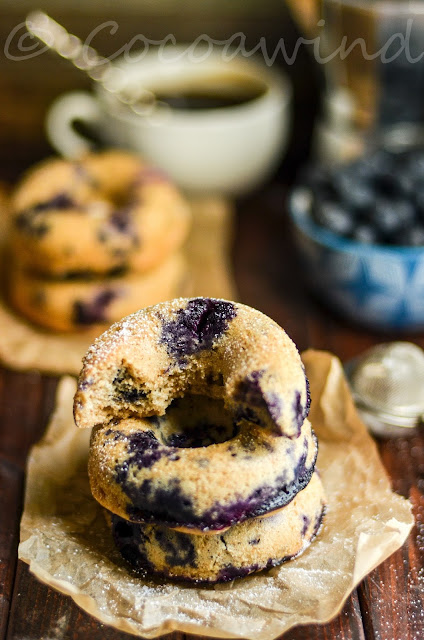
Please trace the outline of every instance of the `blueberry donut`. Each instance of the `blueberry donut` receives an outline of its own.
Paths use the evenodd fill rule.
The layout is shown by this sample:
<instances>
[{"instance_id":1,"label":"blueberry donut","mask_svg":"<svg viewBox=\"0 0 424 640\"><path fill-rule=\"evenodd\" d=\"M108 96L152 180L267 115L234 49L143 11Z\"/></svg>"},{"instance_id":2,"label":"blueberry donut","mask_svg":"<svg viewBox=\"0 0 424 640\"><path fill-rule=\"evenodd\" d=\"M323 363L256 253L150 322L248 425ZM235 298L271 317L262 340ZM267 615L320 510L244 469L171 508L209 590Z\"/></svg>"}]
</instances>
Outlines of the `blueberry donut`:
<instances>
[{"instance_id":1,"label":"blueberry donut","mask_svg":"<svg viewBox=\"0 0 424 640\"><path fill-rule=\"evenodd\" d=\"M188 205L174 186L158 171L148 166L136 156L125 152L110 151L105 153L88 155L78 161L50 160L35 168L19 185L12 199L12 247L22 263L41 274L49 276L62 276L90 272L104 276L117 268L142 272L152 268L181 247L189 230L190 216Z\"/></svg>"},{"instance_id":2,"label":"blueberry donut","mask_svg":"<svg viewBox=\"0 0 424 640\"><path fill-rule=\"evenodd\" d=\"M199 298L180 298L136 312L114 325L94 342L85 357L74 402L74 413L77 426L89 428L128 418L144 418L164 415L171 402L188 394L204 395L222 401L236 423L245 420L277 436L299 437L309 409L309 393L307 380L299 354L294 344L281 327L262 313L244 305L219 299Z\"/></svg>"},{"instance_id":3,"label":"blueberry donut","mask_svg":"<svg viewBox=\"0 0 424 640\"><path fill-rule=\"evenodd\" d=\"M141 572L179 580L214 583L229 581L263 569L273 567L300 555L308 546L319 530L325 505L324 491L319 476L315 472L310 482L288 505L270 517L254 518L236 525L219 535L198 535L177 531L153 524L142 525L133 523L108 512L106 517L111 525L115 544L125 560L135 569Z\"/></svg>"},{"instance_id":4,"label":"blueberry donut","mask_svg":"<svg viewBox=\"0 0 424 640\"><path fill-rule=\"evenodd\" d=\"M27 270L18 263L14 263L9 273L8 298L11 306L30 321L46 329L64 332L81 330L99 326L105 328L121 318L138 309L173 297L182 293L189 285L186 262L182 255L177 253L171 256L158 266L144 273L133 273L104 278L94 277L59 279L47 279Z\"/></svg>"},{"instance_id":5,"label":"blueberry donut","mask_svg":"<svg viewBox=\"0 0 424 640\"><path fill-rule=\"evenodd\" d=\"M153 416L149 418L129 418L96 427L92 433L88 469L92 494L99 503L113 513L133 522L151 522L188 531L221 531L248 518L259 516L286 505L308 484L313 473L317 454L316 440L308 420L304 421L299 438L276 437L274 433L243 418L239 419L225 409L223 400L197 395L188 395L177 399L169 406L165 416ZM116 383L116 395L132 393L123 371Z\"/></svg>"}]
</instances>

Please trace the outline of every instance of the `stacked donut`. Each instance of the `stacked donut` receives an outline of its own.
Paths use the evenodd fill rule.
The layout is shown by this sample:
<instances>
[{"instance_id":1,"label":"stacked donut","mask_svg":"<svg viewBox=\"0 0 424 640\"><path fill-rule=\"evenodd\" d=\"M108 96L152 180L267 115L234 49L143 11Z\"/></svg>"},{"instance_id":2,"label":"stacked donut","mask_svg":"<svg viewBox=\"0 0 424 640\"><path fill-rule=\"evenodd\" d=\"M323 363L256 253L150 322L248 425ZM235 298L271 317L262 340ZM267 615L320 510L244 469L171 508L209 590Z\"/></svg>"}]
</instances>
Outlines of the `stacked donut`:
<instances>
[{"instance_id":1,"label":"stacked donut","mask_svg":"<svg viewBox=\"0 0 424 640\"><path fill-rule=\"evenodd\" d=\"M300 554L318 533L326 499L316 468L317 442L307 417L309 405L308 383L297 349L284 331L265 315L242 304L207 298L179 299L146 308L118 322L95 341L85 357L74 402L74 414L77 427L93 428L89 456L90 487L95 498L105 508L115 542L123 557L137 569L176 579L203 582L227 581L283 562Z\"/></svg>"},{"instance_id":2,"label":"stacked donut","mask_svg":"<svg viewBox=\"0 0 424 640\"><path fill-rule=\"evenodd\" d=\"M187 280L187 271L181 248L189 230L190 216L188 206L174 186L158 171L145 164L136 156L124 152L110 151L99 154L90 154L78 161L50 160L32 170L17 188L12 201L13 215L11 241L11 263L8 294L12 306L30 320L48 329L63 331L73 331L100 325L106 326L139 308L180 295Z\"/></svg>"}]
</instances>

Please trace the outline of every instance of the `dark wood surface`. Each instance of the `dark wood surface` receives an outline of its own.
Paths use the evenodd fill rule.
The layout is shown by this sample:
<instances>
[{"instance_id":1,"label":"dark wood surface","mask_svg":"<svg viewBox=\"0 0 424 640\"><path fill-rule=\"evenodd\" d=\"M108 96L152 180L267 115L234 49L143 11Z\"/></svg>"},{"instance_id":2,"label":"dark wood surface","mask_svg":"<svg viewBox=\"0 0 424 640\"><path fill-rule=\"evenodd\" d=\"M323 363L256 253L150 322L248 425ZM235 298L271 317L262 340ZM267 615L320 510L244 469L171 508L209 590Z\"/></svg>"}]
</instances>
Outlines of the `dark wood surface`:
<instances>
[{"instance_id":1,"label":"dark wood surface","mask_svg":"<svg viewBox=\"0 0 424 640\"><path fill-rule=\"evenodd\" d=\"M53 405L57 379L33 373L18 373L0 369L0 640L122 640L132 637L102 625L79 609L72 600L38 582L29 572L27 566L17 560L18 530L23 497L25 462L29 449L42 435ZM233 265L241 300L262 310L286 328L301 350L310 347L331 350L343 360L349 359L375 343L401 337L371 333L347 324L326 310L305 291L295 257L284 211L284 188L278 183L239 203L233 254ZM394 489L413 502L416 524L406 544L369 575L347 601L342 613L328 625L297 628L284 635L285 640L424 640L424 437L419 435L411 439L399 439L379 442L383 462L392 480ZM403 337L424 346L424 334ZM175 633L165 637L173 640L196 637Z\"/></svg>"}]
</instances>

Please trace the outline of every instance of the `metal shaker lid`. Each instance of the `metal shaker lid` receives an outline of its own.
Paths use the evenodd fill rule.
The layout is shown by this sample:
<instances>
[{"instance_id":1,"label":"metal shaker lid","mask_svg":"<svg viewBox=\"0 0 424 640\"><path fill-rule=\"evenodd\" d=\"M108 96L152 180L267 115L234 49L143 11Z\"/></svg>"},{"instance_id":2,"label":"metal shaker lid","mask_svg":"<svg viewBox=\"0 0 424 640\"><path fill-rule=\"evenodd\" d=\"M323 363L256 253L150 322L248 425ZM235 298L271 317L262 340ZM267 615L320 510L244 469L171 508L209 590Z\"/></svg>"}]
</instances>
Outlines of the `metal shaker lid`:
<instances>
[{"instance_id":1,"label":"metal shaker lid","mask_svg":"<svg viewBox=\"0 0 424 640\"><path fill-rule=\"evenodd\" d=\"M368 350L348 365L346 369L356 405L370 430L379 435L387 436L398 435L405 435L420 424L424 415L424 351L417 345L407 342L393 342L379 345Z\"/></svg>"}]
</instances>

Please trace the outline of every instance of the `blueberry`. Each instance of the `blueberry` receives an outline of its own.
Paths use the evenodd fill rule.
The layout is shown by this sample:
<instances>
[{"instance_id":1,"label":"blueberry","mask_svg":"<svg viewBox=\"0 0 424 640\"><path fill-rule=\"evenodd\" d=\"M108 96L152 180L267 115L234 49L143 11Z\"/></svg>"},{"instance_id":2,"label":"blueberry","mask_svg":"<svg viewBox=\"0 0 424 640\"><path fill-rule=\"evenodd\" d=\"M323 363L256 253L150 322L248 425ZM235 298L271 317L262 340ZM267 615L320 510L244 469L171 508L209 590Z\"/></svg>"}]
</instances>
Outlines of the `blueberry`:
<instances>
[{"instance_id":1,"label":"blueberry","mask_svg":"<svg viewBox=\"0 0 424 640\"><path fill-rule=\"evenodd\" d=\"M403 229L400 233L398 237L398 244L408 246L417 247L424 246L424 226L418 225L417 224L411 227Z\"/></svg>"},{"instance_id":2,"label":"blueberry","mask_svg":"<svg viewBox=\"0 0 424 640\"><path fill-rule=\"evenodd\" d=\"M335 233L346 236L351 234L354 226L352 215L341 205L331 201L318 203L314 211L314 215L315 219L319 224Z\"/></svg>"},{"instance_id":3,"label":"blueberry","mask_svg":"<svg viewBox=\"0 0 424 640\"><path fill-rule=\"evenodd\" d=\"M127 206L114 210L110 216L109 221L111 225L120 233L124 233L128 232L132 222L131 215L131 208Z\"/></svg>"},{"instance_id":4,"label":"blueberry","mask_svg":"<svg viewBox=\"0 0 424 640\"><path fill-rule=\"evenodd\" d=\"M92 301L75 301L73 308L73 322L77 325L87 325L105 322L107 318L106 313L109 306L117 296L117 292L110 289L106 289L96 295Z\"/></svg>"},{"instance_id":5,"label":"blueberry","mask_svg":"<svg viewBox=\"0 0 424 640\"><path fill-rule=\"evenodd\" d=\"M416 185L414 178L409 172L404 171L395 177L395 182L398 192L407 198L410 198L414 193Z\"/></svg>"},{"instance_id":6,"label":"blueberry","mask_svg":"<svg viewBox=\"0 0 424 640\"><path fill-rule=\"evenodd\" d=\"M377 201L375 209L373 213L373 222L376 228L383 236L387 241L396 242L396 235L405 227L411 225L415 218L415 210L411 202L403 200L390 201L382 198Z\"/></svg>"},{"instance_id":7,"label":"blueberry","mask_svg":"<svg viewBox=\"0 0 424 640\"><path fill-rule=\"evenodd\" d=\"M416 209L412 202L406 199L397 202L397 207L398 215L402 225L407 226L413 224L416 219Z\"/></svg>"},{"instance_id":8,"label":"blueberry","mask_svg":"<svg viewBox=\"0 0 424 640\"><path fill-rule=\"evenodd\" d=\"M424 150L417 150L409 153L409 156L405 163L408 172L414 180L424 180Z\"/></svg>"},{"instance_id":9,"label":"blueberry","mask_svg":"<svg viewBox=\"0 0 424 640\"><path fill-rule=\"evenodd\" d=\"M391 202L391 207L396 213L398 223L397 224L398 228L402 227L411 226L414 222L416 218L416 209L413 203L406 199L402 199L400 200L396 200Z\"/></svg>"},{"instance_id":10,"label":"blueberry","mask_svg":"<svg viewBox=\"0 0 424 640\"><path fill-rule=\"evenodd\" d=\"M383 149L379 149L356 161L357 173L366 177L371 178L376 175L388 174L392 171L394 162L393 161L393 155L388 151Z\"/></svg>"},{"instance_id":11,"label":"blueberry","mask_svg":"<svg viewBox=\"0 0 424 640\"><path fill-rule=\"evenodd\" d=\"M69 195L64 192L58 194L54 196L49 200L43 201L38 203L33 207L32 211L38 212L56 209L57 210L66 210L73 207L77 206Z\"/></svg>"},{"instance_id":12,"label":"blueberry","mask_svg":"<svg viewBox=\"0 0 424 640\"><path fill-rule=\"evenodd\" d=\"M375 202L375 193L372 187L365 179L356 177L347 172L339 172L339 174L335 176L335 186L341 201L345 202L348 206L356 209L363 210L372 207Z\"/></svg>"},{"instance_id":13,"label":"blueberry","mask_svg":"<svg viewBox=\"0 0 424 640\"><path fill-rule=\"evenodd\" d=\"M379 236L377 231L371 224L363 223L356 226L351 236L356 241L367 244L373 244L379 242Z\"/></svg>"},{"instance_id":14,"label":"blueberry","mask_svg":"<svg viewBox=\"0 0 424 640\"><path fill-rule=\"evenodd\" d=\"M222 336L228 328L228 324L236 317L237 313L234 303L207 298L190 299L185 308L178 310L175 319L163 324L161 342L165 344L169 355L174 357L182 363L184 358L212 348L214 342Z\"/></svg>"}]
</instances>

